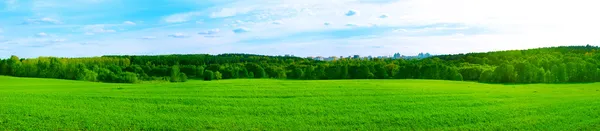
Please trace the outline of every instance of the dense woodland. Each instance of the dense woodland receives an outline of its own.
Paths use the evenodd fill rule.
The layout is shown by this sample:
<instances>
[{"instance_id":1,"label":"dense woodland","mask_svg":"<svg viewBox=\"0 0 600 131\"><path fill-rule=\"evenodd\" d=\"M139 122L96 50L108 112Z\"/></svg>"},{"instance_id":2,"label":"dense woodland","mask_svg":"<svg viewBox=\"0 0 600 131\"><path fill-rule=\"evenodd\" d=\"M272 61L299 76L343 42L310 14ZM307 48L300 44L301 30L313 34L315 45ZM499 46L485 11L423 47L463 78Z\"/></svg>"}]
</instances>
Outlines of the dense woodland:
<instances>
[{"instance_id":1,"label":"dense woodland","mask_svg":"<svg viewBox=\"0 0 600 131\"><path fill-rule=\"evenodd\" d=\"M0 60L0 75L24 77L53 78L99 82L122 83L136 83L142 81L159 81L184 82L190 79L212 80L227 79L246 79L261 78L284 79L313 80L346 79L429 79L467 81L476 81L488 83L539 83L600 82L600 47L589 46L573 46L504 51L484 53L475 53L437 56L424 59L354 59L348 58L331 61L320 61L296 57L249 55L250 54L194 55L129 56L108 56L84 58L68 58L42 57L31 59L21 59L15 55L7 59Z\"/></svg>"}]
</instances>

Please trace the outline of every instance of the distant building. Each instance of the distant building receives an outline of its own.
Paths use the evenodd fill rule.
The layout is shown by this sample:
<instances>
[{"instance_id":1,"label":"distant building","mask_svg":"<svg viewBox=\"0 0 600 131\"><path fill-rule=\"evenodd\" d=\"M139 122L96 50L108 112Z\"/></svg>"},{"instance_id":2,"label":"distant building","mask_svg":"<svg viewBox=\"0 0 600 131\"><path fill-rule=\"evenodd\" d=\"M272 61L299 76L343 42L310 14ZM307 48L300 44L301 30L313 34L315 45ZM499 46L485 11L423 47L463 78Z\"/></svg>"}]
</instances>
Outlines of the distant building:
<instances>
[{"instance_id":1,"label":"distant building","mask_svg":"<svg viewBox=\"0 0 600 131\"><path fill-rule=\"evenodd\" d=\"M321 56L317 56L315 59L315 60L324 61L325 59L325 58Z\"/></svg>"},{"instance_id":2,"label":"distant building","mask_svg":"<svg viewBox=\"0 0 600 131\"><path fill-rule=\"evenodd\" d=\"M396 53L393 55L393 59L399 59L403 56L399 53Z\"/></svg>"},{"instance_id":3,"label":"distant building","mask_svg":"<svg viewBox=\"0 0 600 131\"><path fill-rule=\"evenodd\" d=\"M359 55L355 55L354 54L353 59L359 59L361 57Z\"/></svg>"},{"instance_id":4,"label":"distant building","mask_svg":"<svg viewBox=\"0 0 600 131\"><path fill-rule=\"evenodd\" d=\"M327 58L325 58L325 61L332 61L337 60L337 57L335 56L331 56Z\"/></svg>"}]
</instances>

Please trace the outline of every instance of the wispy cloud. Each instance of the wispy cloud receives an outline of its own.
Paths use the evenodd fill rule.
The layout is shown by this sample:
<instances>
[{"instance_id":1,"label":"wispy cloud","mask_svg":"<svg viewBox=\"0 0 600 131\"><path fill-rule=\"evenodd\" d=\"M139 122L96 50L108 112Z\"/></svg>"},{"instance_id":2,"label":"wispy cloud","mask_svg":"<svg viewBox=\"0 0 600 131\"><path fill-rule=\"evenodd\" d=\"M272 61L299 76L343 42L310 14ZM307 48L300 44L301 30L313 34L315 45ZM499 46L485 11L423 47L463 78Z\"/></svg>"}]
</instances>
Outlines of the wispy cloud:
<instances>
[{"instance_id":1,"label":"wispy cloud","mask_svg":"<svg viewBox=\"0 0 600 131\"><path fill-rule=\"evenodd\" d=\"M18 2L17 4L17 0L5 0L4 3L4 10L13 10L19 7Z\"/></svg>"},{"instance_id":2,"label":"wispy cloud","mask_svg":"<svg viewBox=\"0 0 600 131\"><path fill-rule=\"evenodd\" d=\"M198 33L198 34L203 35L214 35L220 32L220 29L210 29L212 30L203 31Z\"/></svg>"},{"instance_id":3,"label":"wispy cloud","mask_svg":"<svg viewBox=\"0 0 600 131\"><path fill-rule=\"evenodd\" d=\"M252 5L248 6L232 8L222 8L219 10L211 13L211 17L214 18L216 18L229 17L244 14L245 14L256 9L255 5Z\"/></svg>"},{"instance_id":4,"label":"wispy cloud","mask_svg":"<svg viewBox=\"0 0 600 131\"><path fill-rule=\"evenodd\" d=\"M237 34L244 33L250 32L250 29L242 27L243 28L238 28L233 30L234 33L239 33Z\"/></svg>"},{"instance_id":5,"label":"wispy cloud","mask_svg":"<svg viewBox=\"0 0 600 131\"><path fill-rule=\"evenodd\" d=\"M164 22L171 23L176 23L187 22L194 18L195 17L202 15L202 13L200 12L189 12L185 13L181 13L168 16L164 18L163 19Z\"/></svg>"},{"instance_id":6,"label":"wispy cloud","mask_svg":"<svg viewBox=\"0 0 600 131\"><path fill-rule=\"evenodd\" d=\"M384 15L381 15L378 17L384 19L390 17L386 14L382 14Z\"/></svg>"},{"instance_id":7,"label":"wispy cloud","mask_svg":"<svg viewBox=\"0 0 600 131\"><path fill-rule=\"evenodd\" d=\"M137 24L131 21L126 21L124 22L123 23L123 24L128 25L135 25Z\"/></svg>"},{"instance_id":8,"label":"wispy cloud","mask_svg":"<svg viewBox=\"0 0 600 131\"><path fill-rule=\"evenodd\" d=\"M182 33L176 33L168 35L169 37L176 38L185 38L189 37L189 35Z\"/></svg>"},{"instance_id":9,"label":"wispy cloud","mask_svg":"<svg viewBox=\"0 0 600 131\"><path fill-rule=\"evenodd\" d=\"M272 24L279 25L283 24L283 22L279 20L271 22Z\"/></svg>"},{"instance_id":10,"label":"wispy cloud","mask_svg":"<svg viewBox=\"0 0 600 131\"><path fill-rule=\"evenodd\" d=\"M49 35L43 32L39 32L41 33L37 33L36 36L39 37L45 37Z\"/></svg>"},{"instance_id":11,"label":"wispy cloud","mask_svg":"<svg viewBox=\"0 0 600 131\"><path fill-rule=\"evenodd\" d=\"M27 19L21 24L62 24L62 22L58 20L52 18L44 17L45 18L33 19Z\"/></svg>"},{"instance_id":12,"label":"wispy cloud","mask_svg":"<svg viewBox=\"0 0 600 131\"><path fill-rule=\"evenodd\" d=\"M145 37L141 37L140 39L147 40L157 39L155 38L157 37L151 36L143 36Z\"/></svg>"},{"instance_id":13,"label":"wispy cloud","mask_svg":"<svg viewBox=\"0 0 600 131\"><path fill-rule=\"evenodd\" d=\"M106 30L105 25L101 24L96 24L98 25L88 25L83 27L82 29L85 33L87 35L93 35L99 33L113 33L117 31L112 29L107 29Z\"/></svg>"},{"instance_id":14,"label":"wispy cloud","mask_svg":"<svg viewBox=\"0 0 600 131\"><path fill-rule=\"evenodd\" d=\"M54 40L50 40L50 42L54 43L58 43L68 41L65 39L52 39Z\"/></svg>"},{"instance_id":15,"label":"wispy cloud","mask_svg":"<svg viewBox=\"0 0 600 131\"><path fill-rule=\"evenodd\" d=\"M358 14L358 11L352 10L350 10L344 15L349 16L353 16Z\"/></svg>"}]
</instances>

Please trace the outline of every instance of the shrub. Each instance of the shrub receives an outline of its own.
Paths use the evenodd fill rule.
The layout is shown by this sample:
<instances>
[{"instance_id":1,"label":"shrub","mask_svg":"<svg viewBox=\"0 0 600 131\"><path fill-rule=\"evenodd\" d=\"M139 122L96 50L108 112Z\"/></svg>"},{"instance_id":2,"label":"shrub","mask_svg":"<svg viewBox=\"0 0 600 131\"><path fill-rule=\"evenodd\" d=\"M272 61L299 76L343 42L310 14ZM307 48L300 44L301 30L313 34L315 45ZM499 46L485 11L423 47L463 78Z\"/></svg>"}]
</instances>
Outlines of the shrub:
<instances>
[{"instance_id":1,"label":"shrub","mask_svg":"<svg viewBox=\"0 0 600 131\"><path fill-rule=\"evenodd\" d=\"M124 83L137 83L138 81L137 74L130 72L122 72L124 73L120 73L117 77L117 79L113 82Z\"/></svg>"},{"instance_id":2,"label":"shrub","mask_svg":"<svg viewBox=\"0 0 600 131\"><path fill-rule=\"evenodd\" d=\"M180 81L178 82L186 82L188 79L187 75L184 73L180 73L179 75L179 79Z\"/></svg>"},{"instance_id":3,"label":"shrub","mask_svg":"<svg viewBox=\"0 0 600 131\"><path fill-rule=\"evenodd\" d=\"M77 74L76 78L77 80L86 81L96 82L98 77L98 73L95 72L87 69L83 69L83 72L81 72L78 74Z\"/></svg>"},{"instance_id":4,"label":"shrub","mask_svg":"<svg viewBox=\"0 0 600 131\"><path fill-rule=\"evenodd\" d=\"M209 70L206 70L204 73L204 80L210 81L214 79L214 75L213 71Z\"/></svg>"}]
</instances>

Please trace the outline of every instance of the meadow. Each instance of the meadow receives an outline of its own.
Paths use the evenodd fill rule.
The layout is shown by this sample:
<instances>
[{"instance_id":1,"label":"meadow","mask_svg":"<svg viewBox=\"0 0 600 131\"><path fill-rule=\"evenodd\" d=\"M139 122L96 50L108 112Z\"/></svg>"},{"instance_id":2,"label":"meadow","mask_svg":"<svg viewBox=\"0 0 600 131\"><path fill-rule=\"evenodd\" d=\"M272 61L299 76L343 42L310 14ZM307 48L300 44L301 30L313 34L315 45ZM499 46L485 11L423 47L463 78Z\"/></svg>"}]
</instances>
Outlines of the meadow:
<instances>
[{"instance_id":1,"label":"meadow","mask_svg":"<svg viewBox=\"0 0 600 131\"><path fill-rule=\"evenodd\" d=\"M0 76L0 130L600 130L600 83L580 84L541 84L519 85L484 84L479 83L435 80L314 80L310 81L258 79L238 79L214 81L190 81L183 83L161 83L117 84L34 78L21 78Z\"/></svg>"}]
</instances>

